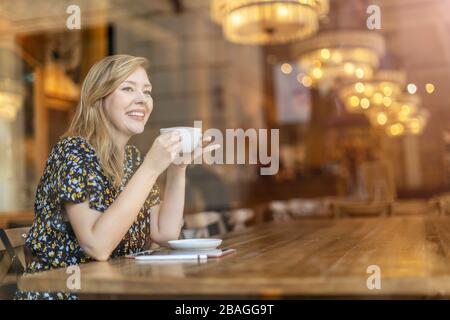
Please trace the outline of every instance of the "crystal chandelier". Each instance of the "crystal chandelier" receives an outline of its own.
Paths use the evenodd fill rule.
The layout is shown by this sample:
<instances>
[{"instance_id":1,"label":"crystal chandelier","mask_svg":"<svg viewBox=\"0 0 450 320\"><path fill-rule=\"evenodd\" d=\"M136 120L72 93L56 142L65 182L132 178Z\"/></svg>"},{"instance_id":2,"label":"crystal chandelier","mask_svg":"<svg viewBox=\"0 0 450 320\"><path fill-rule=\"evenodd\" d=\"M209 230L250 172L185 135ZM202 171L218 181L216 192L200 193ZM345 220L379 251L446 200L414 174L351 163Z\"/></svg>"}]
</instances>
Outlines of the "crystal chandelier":
<instances>
[{"instance_id":1,"label":"crystal chandelier","mask_svg":"<svg viewBox=\"0 0 450 320\"><path fill-rule=\"evenodd\" d=\"M18 112L22 106L23 102L24 94L24 90L23 86L19 82L9 79L2 79L0 82L0 118L9 121L14 121Z\"/></svg>"},{"instance_id":2,"label":"crystal chandelier","mask_svg":"<svg viewBox=\"0 0 450 320\"><path fill-rule=\"evenodd\" d=\"M386 134L393 137L407 134L418 135L422 133L428 121L429 113L427 110L420 107L421 101L419 97L415 95L404 94L397 100L390 113L387 113L387 123L383 127L385 130Z\"/></svg>"},{"instance_id":3,"label":"crystal chandelier","mask_svg":"<svg viewBox=\"0 0 450 320\"><path fill-rule=\"evenodd\" d=\"M317 32L320 19L326 16L329 10L329 0L213 0L211 8L212 19L216 22L222 25L224 37L232 42L243 44L278 44L303 39Z\"/></svg>"},{"instance_id":4,"label":"crystal chandelier","mask_svg":"<svg viewBox=\"0 0 450 320\"><path fill-rule=\"evenodd\" d=\"M329 87L337 80L365 80L373 78L374 71L379 65L380 57L384 55L385 51L385 43L383 37L379 34L372 31L348 30L340 30L320 33L313 37L295 45L293 51L299 58L299 66L304 72L302 82L309 83L315 87Z\"/></svg>"},{"instance_id":5,"label":"crystal chandelier","mask_svg":"<svg viewBox=\"0 0 450 320\"><path fill-rule=\"evenodd\" d=\"M365 81L359 81L355 83L350 83L343 86L339 91L339 95L345 106L347 111L351 113L361 113L367 111L375 112L390 108L397 97L401 95L406 81L406 76L403 72L394 70L382 70L375 75L373 79Z\"/></svg>"},{"instance_id":6,"label":"crystal chandelier","mask_svg":"<svg viewBox=\"0 0 450 320\"><path fill-rule=\"evenodd\" d=\"M339 90L339 95L345 106L347 111L351 113L363 113L368 119L372 126L383 129L387 135L392 137L401 136L407 134L412 134L416 135L421 133L426 125L429 116L427 110L420 108L421 100L418 96L405 93L404 90L406 80L406 76L403 72L394 70L383 70L378 72L374 78L370 81L358 82L345 85Z\"/></svg>"}]
</instances>

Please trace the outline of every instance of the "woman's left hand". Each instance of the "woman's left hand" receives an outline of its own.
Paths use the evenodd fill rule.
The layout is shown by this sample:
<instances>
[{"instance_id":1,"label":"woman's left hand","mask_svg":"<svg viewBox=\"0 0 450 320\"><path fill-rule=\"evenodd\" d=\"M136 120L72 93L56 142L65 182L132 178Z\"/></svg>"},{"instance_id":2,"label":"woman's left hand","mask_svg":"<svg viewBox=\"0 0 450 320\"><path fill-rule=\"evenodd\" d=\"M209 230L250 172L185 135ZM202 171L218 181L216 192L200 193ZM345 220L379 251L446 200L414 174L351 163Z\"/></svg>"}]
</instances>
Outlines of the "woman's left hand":
<instances>
[{"instance_id":1,"label":"woman's left hand","mask_svg":"<svg viewBox=\"0 0 450 320\"><path fill-rule=\"evenodd\" d=\"M169 168L180 169L185 169L190 164L194 162L194 160L221 147L219 144L208 145L213 138L209 136L205 138L202 134L201 140L202 138L202 144L200 145L193 151L191 153L183 154L175 159L175 161L171 164Z\"/></svg>"}]
</instances>

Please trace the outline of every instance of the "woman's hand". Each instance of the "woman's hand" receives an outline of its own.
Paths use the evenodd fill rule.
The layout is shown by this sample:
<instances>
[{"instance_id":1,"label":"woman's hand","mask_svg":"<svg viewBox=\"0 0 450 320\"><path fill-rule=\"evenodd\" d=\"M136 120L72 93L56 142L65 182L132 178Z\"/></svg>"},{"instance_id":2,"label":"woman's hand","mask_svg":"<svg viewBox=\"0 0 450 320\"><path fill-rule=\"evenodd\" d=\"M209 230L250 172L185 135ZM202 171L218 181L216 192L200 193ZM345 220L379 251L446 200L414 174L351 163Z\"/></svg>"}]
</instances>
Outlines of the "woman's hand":
<instances>
[{"instance_id":1,"label":"woman's hand","mask_svg":"<svg viewBox=\"0 0 450 320\"><path fill-rule=\"evenodd\" d=\"M196 159L203 156L203 155L213 151L221 147L219 144L208 145L211 141L213 137L203 137L203 134L201 138L202 140L202 144L198 146L195 150L190 153L186 154L182 154L182 155L177 157L169 168L173 170L180 169L186 169L187 165L191 164Z\"/></svg>"},{"instance_id":2,"label":"woman's hand","mask_svg":"<svg viewBox=\"0 0 450 320\"><path fill-rule=\"evenodd\" d=\"M181 137L179 132L174 131L160 135L156 138L152 146L146 155L143 164L147 166L151 170L158 176L166 170L169 166L178 156L181 150Z\"/></svg>"}]
</instances>

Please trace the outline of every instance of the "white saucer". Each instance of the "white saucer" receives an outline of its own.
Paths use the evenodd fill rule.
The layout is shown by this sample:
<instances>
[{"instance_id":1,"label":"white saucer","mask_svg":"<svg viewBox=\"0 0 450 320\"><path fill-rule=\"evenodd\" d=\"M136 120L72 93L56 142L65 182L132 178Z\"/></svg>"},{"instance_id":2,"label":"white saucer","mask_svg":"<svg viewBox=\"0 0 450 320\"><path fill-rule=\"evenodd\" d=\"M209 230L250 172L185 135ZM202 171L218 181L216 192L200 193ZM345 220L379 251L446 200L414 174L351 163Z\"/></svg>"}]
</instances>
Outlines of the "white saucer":
<instances>
[{"instance_id":1,"label":"white saucer","mask_svg":"<svg viewBox=\"0 0 450 320\"><path fill-rule=\"evenodd\" d=\"M190 239L176 240L172 240L168 241L169 246L173 249L178 250L211 250L215 249L222 243L221 239L202 238L200 239Z\"/></svg>"}]
</instances>

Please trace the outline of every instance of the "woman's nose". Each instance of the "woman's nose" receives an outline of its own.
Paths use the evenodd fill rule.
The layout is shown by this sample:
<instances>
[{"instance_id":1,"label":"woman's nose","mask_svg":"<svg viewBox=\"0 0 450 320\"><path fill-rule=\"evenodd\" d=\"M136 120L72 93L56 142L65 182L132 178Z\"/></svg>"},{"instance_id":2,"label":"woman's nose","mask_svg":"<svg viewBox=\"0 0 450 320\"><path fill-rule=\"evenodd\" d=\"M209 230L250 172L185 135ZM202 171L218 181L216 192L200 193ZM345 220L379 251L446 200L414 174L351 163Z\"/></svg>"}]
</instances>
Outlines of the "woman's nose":
<instances>
[{"instance_id":1,"label":"woman's nose","mask_svg":"<svg viewBox=\"0 0 450 320\"><path fill-rule=\"evenodd\" d=\"M138 91L136 91L135 103L145 103L146 99L145 100L145 95L142 93Z\"/></svg>"}]
</instances>

